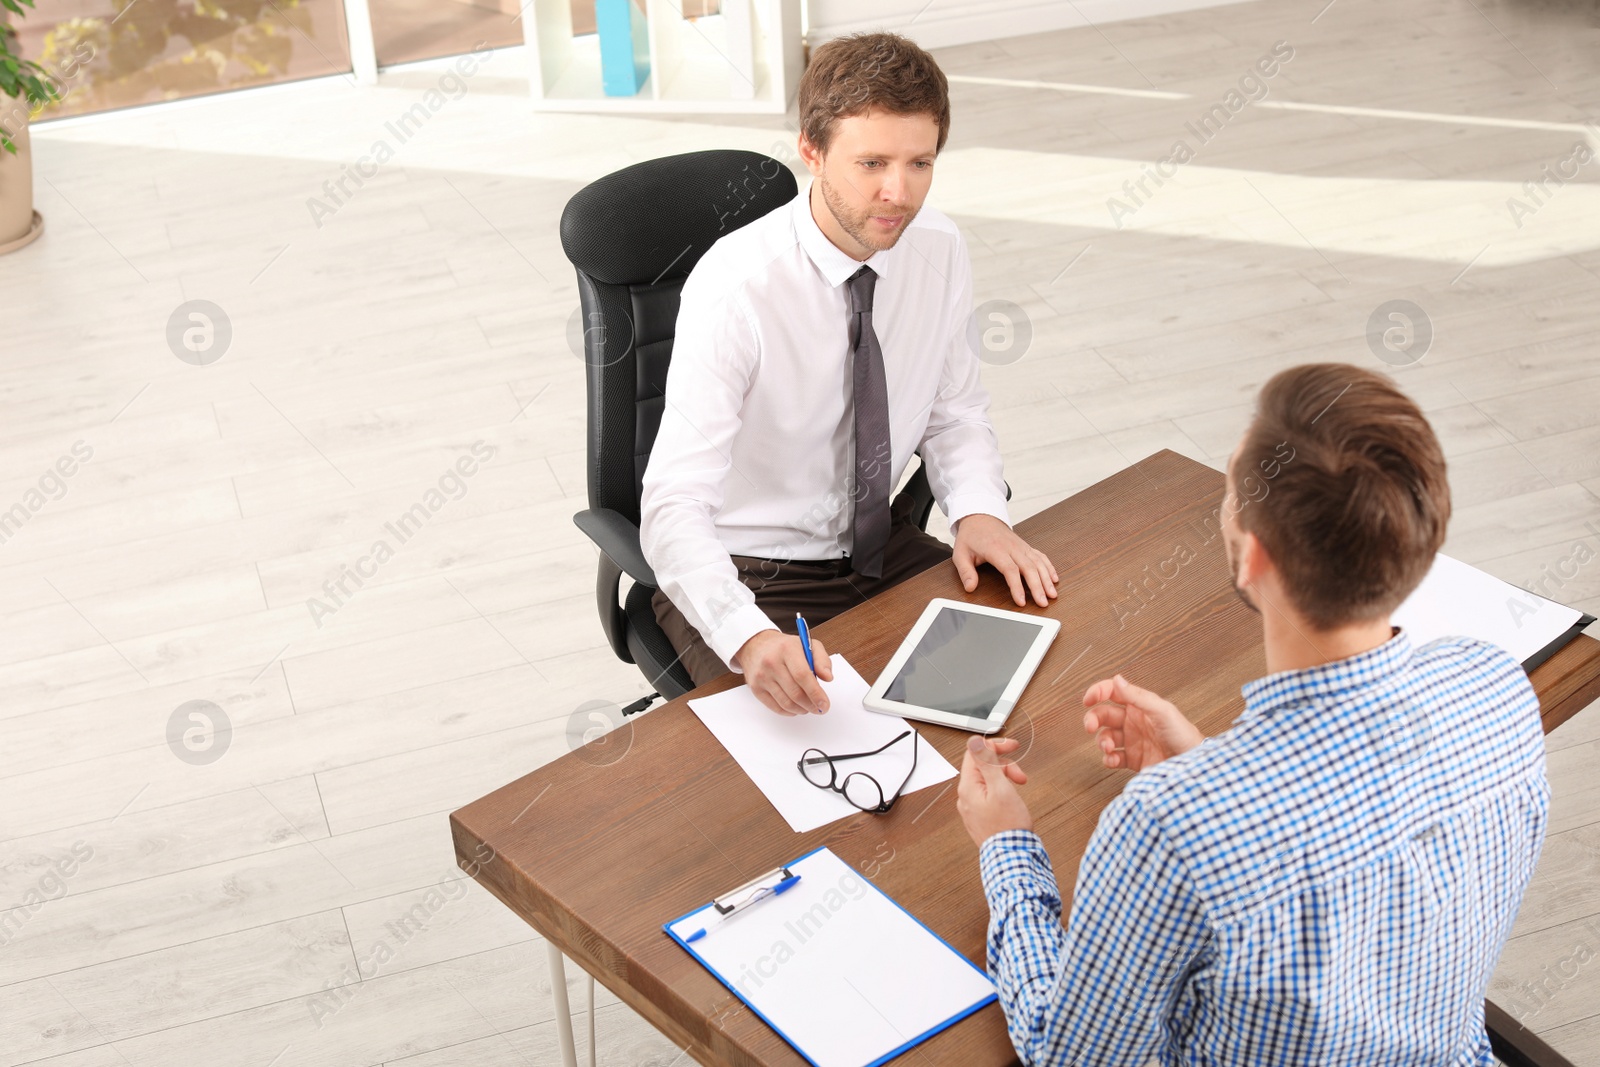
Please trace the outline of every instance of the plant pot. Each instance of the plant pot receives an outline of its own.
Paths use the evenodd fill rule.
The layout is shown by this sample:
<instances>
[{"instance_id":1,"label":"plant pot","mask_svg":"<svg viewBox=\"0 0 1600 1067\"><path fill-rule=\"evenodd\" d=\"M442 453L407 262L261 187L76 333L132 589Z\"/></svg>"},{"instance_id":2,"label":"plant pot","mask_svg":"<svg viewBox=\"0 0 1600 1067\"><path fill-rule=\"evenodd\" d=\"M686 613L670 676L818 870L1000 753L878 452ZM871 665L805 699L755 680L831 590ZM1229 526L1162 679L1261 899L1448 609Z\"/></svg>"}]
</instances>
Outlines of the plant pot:
<instances>
[{"instance_id":1,"label":"plant pot","mask_svg":"<svg viewBox=\"0 0 1600 1067\"><path fill-rule=\"evenodd\" d=\"M43 230L43 219L33 207L33 188L30 144L27 124L29 110L25 101L0 96L0 126L4 126L18 148L16 155L0 149L0 255L30 244Z\"/></svg>"}]
</instances>

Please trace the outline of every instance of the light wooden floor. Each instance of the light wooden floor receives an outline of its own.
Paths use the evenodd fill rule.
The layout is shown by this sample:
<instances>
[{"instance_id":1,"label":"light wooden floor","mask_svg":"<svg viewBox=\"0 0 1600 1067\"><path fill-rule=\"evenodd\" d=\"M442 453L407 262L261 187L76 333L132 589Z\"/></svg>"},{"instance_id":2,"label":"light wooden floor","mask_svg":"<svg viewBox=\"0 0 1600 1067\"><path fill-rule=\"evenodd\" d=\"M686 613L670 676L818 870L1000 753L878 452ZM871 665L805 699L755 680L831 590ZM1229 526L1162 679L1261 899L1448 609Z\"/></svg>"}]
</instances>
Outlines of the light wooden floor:
<instances>
[{"instance_id":1,"label":"light wooden floor","mask_svg":"<svg viewBox=\"0 0 1600 1067\"><path fill-rule=\"evenodd\" d=\"M641 158L708 147L793 145L784 121L536 117L519 96L520 56L500 54L403 145L385 127L439 80L414 69L362 90L336 79L36 130L41 242L1 261L0 511L32 498L38 510L0 549L0 919L0 1058L55 1067L448 1067L554 1063L554 1029L539 939L453 867L446 812L566 752L592 701L627 703L645 688L603 645L591 597L594 554L569 521L582 502L582 368L564 340L577 297L555 233L560 207L582 183ZM1329 358L1382 368L1363 336L1374 308L1394 298L1422 306L1435 336L1422 362L1394 370L1433 418L1450 455L1456 509L1448 552L1597 613L1600 606L1600 161L1548 196L1518 227L1505 202L1572 153L1586 115L1600 115L1600 30L1577 10L1473 0L1259 2L944 50L956 123L933 190L970 236L979 296L1025 308L1034 337L1024 357L986 370L1019 518L1164 446L1217 465L1231 447L1261 381L1291 363ZM1600 706L1550 736L1555 815L1541 865L1493 991L1578 1063L1600 1060ZM1116 229L1105 202L1156 161L1279 40L1295 50L1267 88ZM494 453L335 613L314 621L306 602L342 576L480 440ZM195 298L218 304L232 325L230 348L207 367L180 362L167 344L168 316ZM602 1061L664 1067L687 1059L611 998L602 1000ZM167 731L188 701L213 701L233 726L223 756L204 765ZM383 137L396 155L318 227L306 203ZM26 493L77 444L90 455L48 500Z\"/></svg>"}]
</instances>

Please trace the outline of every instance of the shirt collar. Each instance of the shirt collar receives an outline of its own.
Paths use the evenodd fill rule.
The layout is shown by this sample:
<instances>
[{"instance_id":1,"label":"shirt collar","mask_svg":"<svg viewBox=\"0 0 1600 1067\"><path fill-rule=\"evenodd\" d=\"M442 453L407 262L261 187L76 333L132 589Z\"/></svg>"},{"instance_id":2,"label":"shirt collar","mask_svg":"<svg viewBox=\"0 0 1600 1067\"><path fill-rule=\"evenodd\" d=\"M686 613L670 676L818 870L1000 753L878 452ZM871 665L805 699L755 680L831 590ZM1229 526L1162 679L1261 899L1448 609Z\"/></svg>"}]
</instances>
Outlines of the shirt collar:
<instances>
[{"instance_id":1,"label":"shirt collar","mask_svg":"<svg viewBox=\"0 0 1600 1067\"><path fill-rule=\"evenodd\" d=\"M865 265L871 266L880 279L893 273L893 248L877 251L865 261L858 261L841 250L821 231L810 210L810 194L812 182L808 182L793 202L794 223L800 244L830 286L838 287Z\"/></svg>"},{"instance_id":2,"label":"shirt collar","mask_svg":"<svg viewBox=\"0 0 1600 1067\"><path fill-rule=\"evenodd\" d=\"M1336 697L1384 679L1396 673L1411 657L1412 649L1408 635L1400 627L1393 627L1390 640L1368 651L1354 656L1306 669L1281 671L1250 682L1242 687L1246 708L1240 722L1261 717L1292 703Z\"/></svg>"}]
</instances>

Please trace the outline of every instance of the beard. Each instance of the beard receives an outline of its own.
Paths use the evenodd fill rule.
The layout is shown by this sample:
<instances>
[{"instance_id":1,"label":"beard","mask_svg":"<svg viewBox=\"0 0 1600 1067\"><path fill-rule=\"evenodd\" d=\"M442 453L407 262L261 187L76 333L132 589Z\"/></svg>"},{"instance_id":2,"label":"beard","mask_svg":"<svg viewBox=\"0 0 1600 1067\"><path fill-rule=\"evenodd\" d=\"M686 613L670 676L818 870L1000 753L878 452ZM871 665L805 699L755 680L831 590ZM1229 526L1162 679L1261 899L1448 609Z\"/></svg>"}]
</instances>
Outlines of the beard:
<instances>
[{"instance_id":1,"label":"beard","mask_svg":"<svg viewBox=\"0 0 1600 1067\"><path fill-rule=\"evenodd\" d=\"M901 224L889 233L875 232L870 221L874 210L869 209L853 210L825 176L819 176L818 180L825 204L843 231L864 247L879 251L893 247L908 228L920 209L902 208L897 207L890 213L902 216ZM875 203L874 209L881 211Z\"/></svg>"}]
</instances>

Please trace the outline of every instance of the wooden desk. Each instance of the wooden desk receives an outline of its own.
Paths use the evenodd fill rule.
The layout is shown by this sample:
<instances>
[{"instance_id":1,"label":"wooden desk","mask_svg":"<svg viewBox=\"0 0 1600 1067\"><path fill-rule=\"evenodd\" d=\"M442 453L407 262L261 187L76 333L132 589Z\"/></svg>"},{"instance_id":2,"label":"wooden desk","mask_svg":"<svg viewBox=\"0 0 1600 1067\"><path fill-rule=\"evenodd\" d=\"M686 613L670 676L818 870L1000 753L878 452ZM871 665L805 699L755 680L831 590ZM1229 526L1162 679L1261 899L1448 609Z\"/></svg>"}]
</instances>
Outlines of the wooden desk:
<instances>
[{"instance_id":1,"label":"wooden desk","mask_svg":"<svg viewBox=\"0 0 1600 1067\"><path fill-rule=\"evenodd\" d=\"M688 708L683 697L604 737L604 751L588 745L451 814L457 860L498 898L703 1065L803 1065L803 1060L661 930L661 923L817 846L826 844L982 968L988 915L973 847L956 813L952 783L907 796L885 817L861 814L805 834L794 833ZM1233 592L1216 516L1224 484L1219 472L1165 450L1017 525L1018 532L1049 554L1060 572L1059 597L1048 610L1063 627L1004 732L1020 740L1031 781L1024 791L1064 892L1070 895L1080 857L1104 805L1119 792L1128 774L1102 769L1096 747L1081 728L1081 696L1090 682L1118 671L1184 708L1207 735L1224 731L1243 709L1240 686L1266 672L1260 622ZM964 594L952 567L936 567L814 630L830 650L842 652L868 680L875 678L929 599L939 596L1013 608L1001 579L988 572L975 595ZM1547 731L1600 696L1600 642L1583 636L1533 673ZM917 1063L985 1067L1016 1062L998 1006L991 1006L919 1046ZM925 739L959 766L968 733L919 723ZM731 675L696 692L698 696L740 684Z\"/></svg>"}]
</instances>

